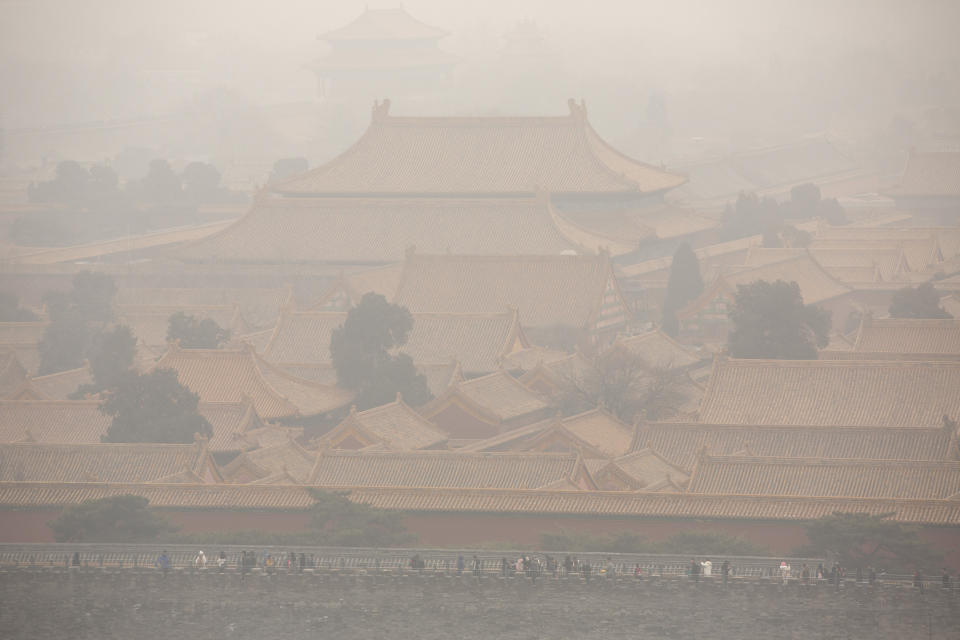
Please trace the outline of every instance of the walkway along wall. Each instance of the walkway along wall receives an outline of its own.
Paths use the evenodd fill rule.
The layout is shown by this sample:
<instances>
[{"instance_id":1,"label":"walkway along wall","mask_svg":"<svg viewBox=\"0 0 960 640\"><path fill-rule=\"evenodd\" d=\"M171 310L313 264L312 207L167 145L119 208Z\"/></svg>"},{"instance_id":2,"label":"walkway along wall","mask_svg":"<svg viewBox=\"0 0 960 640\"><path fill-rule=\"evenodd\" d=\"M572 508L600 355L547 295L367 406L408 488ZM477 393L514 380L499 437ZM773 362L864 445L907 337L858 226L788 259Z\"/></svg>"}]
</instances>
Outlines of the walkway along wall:
<instances>
[{"instance_id":1,"label":"walkway along wall","mask_svg":"<svg viewBox=\"0 0 960 640\"><path fill-rule=\"evenodd\" d=\"M954 637L960 621L960 591L928 587L924 592L900 585L785 585L769 581L733 581L725 587L719 579L694 583L686 579L540 579L455 576L302 574L266 576L257 572L243 579L236 573L175 571L164 577L160 570L49 569L0 571L0 625L6 638L135 638L146 640L172 637L249 639L364 638L424 639L443 638L689 638L735 639L773 637L785 639L823 637L881 640Z\"/></svg>"}]
</instances>

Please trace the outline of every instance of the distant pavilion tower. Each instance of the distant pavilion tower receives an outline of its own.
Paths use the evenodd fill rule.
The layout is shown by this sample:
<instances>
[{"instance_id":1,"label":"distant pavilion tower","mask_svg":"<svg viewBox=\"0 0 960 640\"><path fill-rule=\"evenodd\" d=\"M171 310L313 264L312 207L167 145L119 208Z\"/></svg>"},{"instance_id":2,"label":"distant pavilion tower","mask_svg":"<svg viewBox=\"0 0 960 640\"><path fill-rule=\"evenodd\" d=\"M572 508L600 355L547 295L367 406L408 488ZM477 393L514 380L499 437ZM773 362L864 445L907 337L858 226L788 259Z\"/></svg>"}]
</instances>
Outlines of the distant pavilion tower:
<instances>
[{"instance_id":1,"label":"distant pavilion tower","mask_svg":"<svg viewBox=\"0 0 960 640\"><path fill-rule=\"evenodd\" d=\"M449 34L444 30L419 22L401 7L390 9L366 9L364 13L346 26L323 34L321 38L331 44L333 48L329 55L313 64L313 68L317 76L321 96L342 99L360 98L367 100L388 95L411 96L429 92L442 87L449 81L457 57L440 50L438 41Z\"/></svg>"}]
</instances>

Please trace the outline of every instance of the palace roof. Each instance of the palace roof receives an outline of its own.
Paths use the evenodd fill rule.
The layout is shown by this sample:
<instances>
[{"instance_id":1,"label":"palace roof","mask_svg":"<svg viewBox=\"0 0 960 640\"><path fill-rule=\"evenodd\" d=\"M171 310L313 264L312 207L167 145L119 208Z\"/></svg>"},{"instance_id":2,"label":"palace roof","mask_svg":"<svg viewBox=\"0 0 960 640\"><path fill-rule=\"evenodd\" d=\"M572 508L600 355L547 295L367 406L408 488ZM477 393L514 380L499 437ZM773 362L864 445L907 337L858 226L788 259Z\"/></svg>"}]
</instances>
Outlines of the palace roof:
<instances>
[{"instance_id":1,"label":"palace roof","mask_svg":"<svg viewBox=\"0 0 960 640\"><path fill-rule=\"evenodd\" d=\"M498 369L503 358L514 350L528 346L520 326L517 312L506 310L500 313L414 313L412 330L406 343L397 350L409 354L415 363L443 363L455 358L466 372L485 373ZM263 354L268 361L285 364L323 364L332 362L329 347L334 330L344 324L347 314L335 312L284 312Z\"/></svg>"},{"instance_id":2,"label":"palace roof","mask_svg":"<svg viewBox=\"0 0 960 640\"><path fill-rule=\"evenodd\" d=\"M924 499L948 499L960 496L960 462L834 460L727 456L715 456L704 455L696 464L690 478L688 493L782 496Z\"/></svg>"},{"instance_id":3,"label":"palace roof","mask_svg":"<svg viewBox=\"0 0 960 640\"><path fill-rule=\"evenodd\" d=\"M61 444L8 443L0 445L0 479L4 482L19 481L32 482L152 482L190 470L202 478L212 472L211 481L219 481L215 466L209 456L206 447L198 444Z\"/></svg>"},{"instance_id":4,"label":"palace roof","mask_svg":"<svg viewBox=\"0 0 960 640\"><path fill-rule=\"evenodd\" d=\"M305 483L311 474L316 454L305 449L291 439L279 444L243 452L222 468L222 474L226 481L233 483L244 483L260 481L279 476L293 483Z\"/></svg>"},{"instance_id":5,"label":"palace roof","mask_svg":"<svg viewBox=\"0 0 960 640\"><path fill-rule=\"evenodd\" d=\"M99 401L82 400L78 401L62 401L31 400L27 401L0 401L0 442L26 442L68 444L88 444L99 443L109 428L112 419L99 410ZM210 422L213 431L208 448L213 451L245 449L255 445L244 439L247 433L263 426L251 403L199 403L198 412Z\"/></svg>"},{"instance_id":6,"label":"palace roof","mask_svg":"<svg viewBox=\"0 0 960 640\"><path fill-rule=\"evenodd\" d=\"M444 394L436 398L420 408L420 413L429 418L436 414L449 402L457 397L465 399L468 404L504 423L517 420L526 416L539 415L550 407L542 398L530 390L506 371L499 371L484 376L457 382Z\"/></svg>"},{"instance_id":7,"label":"palace roof","mask_svg":"<svg viewBox=\"0 0 960 640\"><path fill-rule=\"evenodd\" d=\"M708 358L701 357L689 347L682 345L663 332L658 329L642 334L618 338L614 346L622 347L640 359L648 369L684 369L695 365Z\"/></svg>"},{"instance_id":8,"label":"palace roof","mask_svg":"<svg viewBox=\"0 0 960 640\"><path fill-rule=\"evenodd\" d=\"M440 198L436 199L382 198L296 198L260 197L244 217L223 231L199 242L179 248L176 255L183 260L260 263L267 262L387 263L402 261L410 246L426 253L513 255L557 255L564 251L582 250L577 239L563 234L562 224L546 197L512 198Z\"/></svg>"},{"instance_id":9,"label":"palace roof","mask_svg":"<svg viewBox=\"0 0 960 640\"><path fill-rule=\"evenodd\" d=\"M332 385L326 385L305 380L287 373L266 362L254 353L251 346L238 349L183 349L171 344L170 350L156 363L156 369L167 368L177 371L179 381L199 395L203 402L239 402L248 398L254 405L259 416L268 420L285 417L315 415L350 404L352 393Z\"/></svg>"},{"instance_id":10,"label":"palace roof","mask_svg":"<svg viewBox=\"0 0 960 640\"><path fill-rule=\"evenodd\" d=\"M439 430L435 425L408 406L398 394L397 400L391 403L359 412L352 410L348 417L318 440L317 444L322 448L347 449L379 444L389 450L406 451L429 448L439 445L447 440L447 435ZM348 438L354 446L345 446Z\"/></svg>"},{"instance_id":11,"label":"palace roof","mask_svg":"<svg viewBox=\"0 0 960 640\"><path fill-rule=\"evenodd\" d=\"M93 377L88 365L79 368L31 378L27 381L26 385L36 398L51 400L67 400L82 385L93 383Z\"/></svg>"},{"instance_id":12,"label":"palace roof","mask_svg":"<svg viewBox=\"0 0 960 640\"><path fill-rule=\"evenodd\" d=\"M892 353L901 354L927 354L931 357L917 359L934 359L937 354L960 355L960 319L901 319L897 318L875 319L868 314L863 317L855 339L854 352Z\"/></svg>"},{"instance_id":13,"label":"palace roof","mask_svg":"<svg viewBox=\"0 0 960 640\"><path fill-rule=\"evenodd\" d=\"M581 451L584 457L610 459L620 457L630 452L634 439L634 429L624 423L608 412L601 409L596 409L556 421L554 425L538 433L535 437L522 443L518 450L535 451L556 451L563 450L573 452Z\"/></svg>"},{"instance_id":14,"label":"palace roof","mask_svg":"<svg viewBox=\"0 0 960 640\"><path fill-rule=\"evenodd\" d=\"M0 322L0 351L11 351L15 352L19 361L27 372L36 373L40 360L39 350L38 346L49 323L42 321L31 321L29 322Z\"/></svg>"},{"instance_id":15,"label":"palace roof","mask_svg":"<svg viewBox=\"0 0 960 640\"><path fill-rule=\"evenodd\" d=\"M364 452L324 451L319 454L309 484L326 487L402 487L536 489L563 479L574 479L583 465L578 456L563 454L491 453L470 454L440 451L396 452Z\"/></svg>"},{"instance_id":16,"label":"palace roof","mask_svg":"<svg viewBox=\"0 0 960 640\"><path fill-rule=\"evenodd\" d=\"M635 446L653 449L667 460L685 470L691 471L703 447L710 455L750 455L787 458L938 461L957 459L956 440L944 427L873 427L766 425L724 425L697 423L641 423Z\"/></svg>"},{"instance_id":17,"label":"palace roof","mask_svg":"<svg viewBox=\"0 0 960 640\"><path fill-rule=\"evenodd\" d=\"M378 9L370 9L368 6L362 14L346 26L324 33L321 38L330 42L353 41L426 40L436 40L449 34L443 29L430 26L414 18L403 7Z\"/></svg>"},{"instance_id":18,"label":"palace roof","mask_svg":"<svg viewBox=\"0 0 960 640\"><path fill-rule=\"evenodd\" d=\"M699 420L704 423L758 425L933 427L941 424L943 415L960 417L960 362L905 362L901 361L717 359L699 411Z\"/></svg>"},{"instance_id":19,"label":"palace roof","mask_svg":"<svg viewBox=\"0 0 960 640\"><path fill-rule=\"evenodd\" d=\"M276 192L288 195L461 195L478 194L529 195L542 190L553 193L649 193L665 191L683 183L685 178L624 156L605 143L588 124L585 107L569 100L570 115L553 117L401 117L389 115L389 100L374 106L372 122L366 133L349 149L329 163L273 187Z\"/></svg>"},{"instance_id":20,"label":"palace roof","mask_svg":"<svg viewBox=\"0 0 960 640\"><path fill-rule=\"evenodd\" d=\"M241 316L253 327L261 328L273 325L281 309L292 301L293 294L292 288L287 286L275 288L229 288L212 286L201 288L120 288L113 303L121 309L130 307L129 311L149 312L153 307L157 312L172 313L178 310L182 310L189 314L192 310L238 308ZM231 326L220 325L226 329Z\"/></svg>"},{"instance_id":21,"label":"palace roof","mask_svg":"<svg viewBox=\"0 0 960 640\"><path fill-rule=\"evenodd\" d=\"M890 521L939 525L960 525L960 504L952 500L909 500L854 498L823 498L768 496L746 496L657 492L516 490L508 489L405 488L357 487L345 488L351 501L385 509L441 513L496 513L631 517L653 519L808 521L840 512L868 513L872 515L889 514ZM293 485L108 484L102 483L1 482L0 487L0 506L8 508L43 507L61 507L86 500L126 494L140 495L148 499L152 507L206 510L257 509L285 511L309 509L315 502L309 487Z\"/></svg>"},{"instance_id":22,"label":"palace roof","mask_svg":"<svg viewBox=\"0 0 960 640\"><path fill-rule=\"evenodd\" d=\"M655 451L648 449L642 449L607 462L592 473L600 488L612 488L617 484L623 484L625 489L631 490L681 492L688 479L688 474L666 460Z\"/></svg>"},{"instance_id":23,"label":"palace roof","mask_svg":"<svg viewBox=\"0 0 960 640\"><path fill-rule=\"evenodd\" d=\"M960 196L960 152L911 152L905 170L898 184L886 192L892 196Z\"/></svg>"},{"instance_id":24,"label":"palace roof","mask_svg":"<svg viewBox=\"0 0 960 640\"><path fill-rule=\"evenodd\" d=\"M608 256L603 254L595 256L456 256L412 254L405 263L394 302L406 307L412 312L478 313L501 312L508 307L517 307L526 327L548 327L560 325L583 329L599 319L605 293L612 288L625 313L626 305L619 293Z\"/></svg>"},{"instance_id":25,"label":"palace roof","mask_svg":"<svg viewBox=\"0 0 960 640\"><path fill-rule=\"evenodd\" d=\"M711 285L704 289L700 296L678 312L678 317L685 318L692 316L719 296L733 299L739 285L747 285L760 280L773 283L779 280L797 283L805 304L814 304L850 293L851 289L831 276L807 254L754 267L725 267Z\"/></svg>"}]
</instances>

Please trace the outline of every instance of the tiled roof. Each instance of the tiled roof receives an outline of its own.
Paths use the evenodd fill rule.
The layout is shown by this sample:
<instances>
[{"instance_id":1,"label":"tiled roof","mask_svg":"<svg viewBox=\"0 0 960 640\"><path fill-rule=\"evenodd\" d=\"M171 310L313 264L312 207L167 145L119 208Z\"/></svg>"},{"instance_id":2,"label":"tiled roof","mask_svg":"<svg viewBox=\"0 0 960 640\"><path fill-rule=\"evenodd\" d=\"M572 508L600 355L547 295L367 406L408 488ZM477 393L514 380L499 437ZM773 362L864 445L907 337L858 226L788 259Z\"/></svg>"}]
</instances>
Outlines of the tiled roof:
<instances>
[{"instance_id":1,"label":"tiled roof","mask_svg":"<svg viewBox=\"0 0 960 640\"><path fill-rule=\"evenodd\" d=\"M455 450L460 452L467 453L522 451L526 449L526 443L548 429L560 422L560 417L555 416L498 434L489 438L460 442ZM451 441L451 448L455 443Z\"/></svg>"},{"instance_id":2,"label":"tiled roof","mask_svg":"<svg viewBox=\"0 0 960 640\"><path fill-rule=\"evenodd\" d=\"M653 369L681 369L693 366L705 359L686 346L680 344L666 334L659 330L655 330L642 334L618 338L615 344L621 346L641 359L646 367Z\"/></svg>"},{"instance_id":3,"label":"tiled roof","mask_svg":"<svg viewBox=\"0 0 960 640\"><path fill-rule=\"evenodd\" d=\"M197 445L155 444L56 444L9 443L0 445L0 481L49 482L147 482L189 470L196 470L206 459L208 455L205 448Z\"/></svg>"},{"instance_id":4,"label":"tiled roof","mask_svg":"<svg viewBox=\"0 0 960 640\"><path fill-rule=\"evenodd\" d=\"M600 409L595 409L558 421L551 427L544 430L532 439L520 445L521 450L553 451L557 441L565 442L564 449L571 451L582 451L585 457L590 458L598 457L608 459L616 458L625 455L630 451L634 436L634 429L624 424L614 416Z\"/></svg>"},{"instance_id":5,"label":"tiled roof","mask_svg":"<svg viewBox=\"0 0 960 640\"><path fill-rule=\"evenodd\" d=\"M841 296L852 290L834 278L812 259L807 253L798 256L756 267L724 267L712 284L703 290L700 296L679 311L677 315L682 319L689 318L721 296L732 298L735 294L739 285L747 285L760 280L771 282L781 281L797 283L805 304L813 304Z\"/></svg>"},{"instance_id":6,"label":"tiled roof","mask_svg":"<svg viewBox=\"0 0 960 640\"><path fill-rule=\"evenodd\" d=\"M601 488L605 488L605 478L618 476L624 480L629 488L650 491L661 490L676 491L688 482L688 475L683 471L663 458L656 452L649 449L642 449L610 461L593 475Z\"/></svg>"},{"instance_id":7,"label":"tiled roof","mask_svg":"<svg viewBox=\"0 0 960 640\"><path fill-rule=\"evenodd\" d=\"M318 442L321 447L328 445L339 449L338 443L344 435L354 430L359 431L370 444L381 443L389 450L404 451L428 448L447 441L447 436L434 425L408 406L398 397L395 402L359 412L352 411L346 419L322 437Z\"/></svg>"},{"instance_id":8,"label":"tiled roof","mask_svg":"<svg viewBox=\"0 0 960 640\"><path fill-rule=\"evenodd\" d=\"M99 401L58 401L32 400L28 401L0 401L0 442L16 442L27 441L39 443L72 444L91 444L101 442L101 436L105 435L112 419L99 411ZM242 440L245 432L262 426L251 404L241 403L199 403L198 412L211 423L213 433L209 445L210 450L232 450L249 448L250 444Z\"/></svg>"},{"instance_id":9,"label":"tiled roof","mask_svg":"<svg viewBox=\"0 0 960 640\"><path fill-rule=\"evenodd\" d=\"M943 261L943 257L938 240L929 234L922 237L890 238L863 238L857 239L853 237L815 237L809 247L810 252L815 254L823 250L834 249L841 249L845 251L861 250L868 251L901 251L905 258L908 271L919 272L938 264ZM906 276L901 269L901 278Z\"/></svg>"},{"instance_id":10,"label":"tiled roof","mask_svg":"<svg viewBox=\"0 0 960 640\"><path fill-rule=\"evenodd\" d=\"M582 247L563 235L555 224L547 198L477 198L473 199L335 198L292 198L266 197L258 200L249 213L224 231L178 250L177 257L189 261L262 262L315 262L369 264L401 262L410 246L425 253L504 255L557 255L564 251L581 251Z\"/></svg>"},{"instance_id":11,"label":"tiled roof","mask_svg":"<svg viewBox=\"0 0 960 640\"><path fill-rule=\"evenodd\" d=\"M528 371L534 368L539 364L552 362L566 358L571 355L564 351L553 350L535 346L523 348L504 357L503 362L503 368L513 371Z\"/></svg>"},{"instance_id":12,"label":"tiled roof","mask_svg":"<svg viewBox=\"0 0 960 640\"><path fill-rule=\"evenodd\" d=\"M816 261L835 277L843 281L843 275L849 279L850 269L876 269L883 281L891 281L897 279L908 267L906 258L901 250L897 248L883 248L873 249L862 246L852 247L810 248L809 252Z\"/></svg>"},{"instance_id":13,"label":"tiled roof","mask_svg":"<svg viewBox=\"0 0 960 640\"><path fill-rule=\"evenodd\" d=\"M39 343L49 323L37 321L39 322L0 322L0 352L13 352L23 369L30 374L36 374L40 363Z\"/></svg>"},{"instance_id":14,"label":"tiled roof","mask_svg":"<svg viewBox=\"0 0 960 640\"><path fill-rule=\"evenodd\" d=\"M776 193L785 192L789 187L806 182L817 182L827 178L848 174L856 169L856 164L839 151L832 142L823 137L819 137L791 144L746 151L723 158L685 167L683 171L689 175L689 182L680 189L678 194L691 201L722 203L736 198L740 192L761 192Z\"/></svg>"},{"instance_id":15,"label":"tiled roof","mask_svg":"<svg viewBox=\"0 0 960 640\"><path fill-rule=\"evenodd\" d=\"M521 330L517 313L513 310L499 313L417 313L413 314L413 328L406 343L399 350L410 355L415 363L443 363L455 358L466 372L485 373L499 369L502 358L516 348L527 345ZM284 365L309 364L323 364L331 362L329 347L334 330L343 324L347 314L338 312L284 312L263 355L266 360Z\"/></svg>"},{"instance_id":16,"label":"tiled roof","mask_svg":"<svg viewBox=\"0 0 960 640\"><path fill-rule=\"evenodd\" d=\"M797 361L781 360L731 360L717 360L699 412L699 420L704 423L833 426L871 426L930 427L940 425L943 415L960 416L960 363L830 360Z\"/></svg>"},{"instance_id":17,"label":"tiled roof","mask_svg":"<svg viewBox=\"0 0 960 640\"><path fill-rule=\"evenodd\" d=\"M368 6L360 16L345 26L325 33L320 37L325 40L335 42L341 41L424 40L435 40L447 35L448 31L427 25L414 18L403 7L379 9L370 9Z\"/></svg>"},{"instance_id":18,"label":"tiled roof","mask_svg":"<svg viewBox=\"0 0 960 640\"><path fill-rule=\"evenodd\" d=\"M688 491L692 493L826 497L927 499L947 499L960 494L960 462L939 462L796 459L792 458L722 457L704 456L697 463L691 476Z\"/></svg>"},{"instance_id":19,"label":"tiled roof","mask_svg":"<svg viewBox=\"0 0 960 640\"><path fill-rule=\"evenodd\" d=\"M898 184L887 192L892 196L960 196L960 152L912 152L909 158L904 172Z\"/></svg>"},{"instance_id":20,"label":"tiled roof","mask_svg":"<svg viewBox=\"0 0 960 640\"><path fill-rule=\"evenodd\" d=\"M407 307L412 312L481 313L502 312L509 306L517 308L525 327L547 327L558 325L585 328L599 315L604 293L614 278L608 256L431 256L416 254L407 258L394 302Z\"/></svg>"},{"instance_id":21,"label":"tiled roof","mask_svg":"<svg viewBox=\"0 0 960 640\"><path fill-rule=\"evenodd\" d=\"M960 319L875 319L868 315L862 321L855 342L854 351L899 353L910 354L960 354Z\"/></svg>"},{"instance_id":22,"label":"tiled roof","mask_svg":"<svg viewBox=\"0 0 960 640\"><path fill-rule=\"evenodd\" d=\"M435 363L415 363L416 368L419 373L425 376L428 388L433 396L439 396L449 388L454 382L460 378L460 368L458 363L452 359L447 362ZM279 363L276 367L294 376L325 385L335 385L337 381L337 375L332 363L314 364L287 364Z\"/></svg>"},{"instance_id":23,"label":"tiled roof","mask_svg":"<svg viewBox=\"0 0 960 640\"><path fill-rule=\"evenodd\" d=\"M81 385L93 383L92 374L88 366L79 368L31 378L28 385L44 398L51 400L67 400Z\"/></svg>"},{"instance_id":24,"label":"tiled roof","mask_svg":"<svg viewBox=\"0 0 960 640\"><path fill-rule=\"evenodd\" d=\"M324 487L400 487L533 489L573 476L579 463L577 455L498 453L469 454L439 451L403 452L360 452L324 451L319 455L309 483Z\"/></svg>"},{"instance_id":25,"label":"tiled roof","mask_svg":"<svg viewBox=\"0 0 960 640\"><path fill-rule=\"evenodd\" d=\"M301 379L279 370L258 357L251 348L211 350L201 349L181 349L173 345L155 366L177 370L179 381L199 395L203 402L241 402L248 398L252 401L259 416L267 420L298 415L314 415L344 406L350 402L352 394L335 386L316 383Z\"/></svg>"},{"instance_id":26,"label":"tiled roof","mask_svg":"<svg viewBox=\"0 0 960 640\"><path fill-rule=\"evenodd\" d=\"M957 456L956 445L952 443L950 433L941 427L837 427L778 425L723 425L696 423L647 423L640 426L636 446L655 450L670 462L688 471L692 469L702 447L711 455L732 455L747 452L752 455L785 458L889 460L897 459L921 461L954 460Z\"/></svg>"},{"instance_id":27,"label":"tiled roof","mask_svg":"<svg viewBox=\"0 0 960 640\"><path fill-rule=\"evenodd\" d=\"M134 307L142 311L149 311L149 307L159 307L165 312L173 313L179 309L189 313L191 309L218 308L238 308L245 321L255 328L264 328L273 324L279 314L280 309L292 301L292 291L291 287L265 288L241 288L219 287L189 288L145 288L123 287L118 290L114 303L119 307Z\"/></svg>"},{"instance_id":28,"label":"tiled roof","mask_svg":"<svg viewBox=\"0 0 960 640\"><path fill-rule=\"evenodd\" d=\"M0 403L0 442L17 442L28 441L40 443L99 443L101 436L105 434L112 419L99 411L99 401L12 401Z\"/></svg>"},{"instance_id":29,"label":"tiled roof","mask_svg":"<svg viewBox=\"0 0 960 640\"><path fill-rule=\"evenodd\" d=\"M375 106L371 126L354 145L334 160L305 174L274 186L276 192L298 195L318 194L383 195L467 194L496 193L507 195L531 194L541 190L556 193L611 193L632 194L664 191L682 184L685 178L626 157L608 146L588 124L584 106L570 100L570 115L555 117L457 117L435 118L399 117L389 115L389 100Z\"/></svg>"},{"instance_id":30,"label":"tiled roof","mask_svg":"<svg viewBox=\"0 0 960 640\"><path fill-rule=\"evenodd\" d=\"M308 66L313 70L321 74L333 72L368 72L390 73L399 71L410 70L421 72L425 69L436 68L449 69L458 61L457 57L444 51L437 47L353 47L347 48L337 47L326 56Z\"/></svg>"},{"instance_id":31,"label":"tiled roof","mask_svg":"<svg viewBox=\"0 0 960 640\"><path fill-rule=\"evenodd\" d=\"M462 394L475 404L485 409L505 422L546 410L549 406L546 402L505 371L499 371L494 373L461 382L450 389ZM432 402L443 402L442 397ZM425 407L424 412L429 416L429 410Z\"/></svg>"},{"instance_id":32,"label":"tiled roof","mask_svg":"<svg viewBox=\"0 0 960 640\"><path fill-rule=\"evenodd\" d=\"M256 475L258 479L281 473L285 474L298 483L306 482L310 476L316 454L309 452L292 440L269 447L256 449L242 453L223 468L222 472L225 479L230 482L248 482L252 479L238 477L237 470L242 467L253 468L257 470Z\"/></svg>"},{"instance_id":33,"label":"tiled roof","mask_svg":"<svg viewBox=\"0 0 960 640\"><path fill-rule=\"evenodd\" d=\"M446 513L496 513L598 516L656 519L807 521L839 512L860 512L874 515L891 514L889 520L900 522L960 526L960 503L949 500L912 500L709 495L669 493L476 489L384 488L350 488L348 496L352 501L386 509ZM269 510L307 510L315 503L307 487L292 485L229 485L58 483L4 482L0 484L0 505L7 507L58 507L115 495L132 494L145 496L153 507L185 509L220 510L264 509Z\"/></svg>"}]
</instances>

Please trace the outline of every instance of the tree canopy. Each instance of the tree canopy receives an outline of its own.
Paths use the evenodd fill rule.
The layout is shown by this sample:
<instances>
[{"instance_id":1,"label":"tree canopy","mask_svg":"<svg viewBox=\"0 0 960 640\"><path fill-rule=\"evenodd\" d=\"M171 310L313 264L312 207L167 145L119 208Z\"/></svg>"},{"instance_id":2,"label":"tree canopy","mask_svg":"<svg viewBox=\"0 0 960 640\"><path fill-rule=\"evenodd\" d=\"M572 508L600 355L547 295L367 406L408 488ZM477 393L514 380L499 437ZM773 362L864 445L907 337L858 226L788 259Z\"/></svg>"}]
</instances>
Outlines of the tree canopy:
<instances>
[{"instance_id":1,"label":"tree canopy","mask_svg":"<svg viewBox=\"0 0 960 640\"><path fill-rule=\"evenodd\" d=\"M146 374L131 373L122 377L117 385L107 391L106 398L100 407L101 412L113 418L103 442L192 443L195 435L212 436L212 426L197 410L199 399L197 395L179 383L176 371L168 369L156 369Z\"/></svg>"},{"instance_id":2,"label":"tree canopy","mask_svg":"<svg viewBox=\"0 0 960 640\"><path fill-rule=\"evenodd\" d=\"M830 313L813 305L804 305L797 282L777 281L773 283L760 280L747 285L738 285L733 306L729 313L733 326L728 339L729 355L738 358L804 359L816 359L817 348L826 346L830 327Z\"/></svg>"},{"instance_id":3,"label":"tree canopy","mask_svg":"<svg viewBox=\"0 0 960 640\"><path fill-rule=\"evenodd\" d=\"M872 515L861 513L836 513L805 524L805 532L810 544L798 551L803 555L834 555L843 566L865 568L869 566L895 571L906 571L922 567L932 568L943 560L919 535L919 528L889 519L892 514Z\"/></svg>"},{"instance_id":4,"label":"tree canopy","mask_svg":"<svg viewBox=\"0 0 960 640\"><path fill-rule=\"evenodd\" d=\"M0 322L26 322L35 321L39 319L37 315L33 312L20 306L19 299L17 295L11 293L0 291Z\"/></svg>"},{"instance_id":5,"label":"tree canopy","mask_svg":"<svg viewBox=\"0 0 960 640\"><path fill-rule=\"evenodd\" d=\"M165 519L150 509L146 498L129 494L125 494L94 500L87 500L79 504L67 506L57 518L48 525L51 529L57 542L102 542L125 543L143 542L153 540L159 535L175 531L176 527L171 526Z\"/></svg>"},{"instance_id":6,"label":"tree canopy","mask_svg":"<svg viewBox=\"0 0 960 640\"><path fill-rule=\"evenodd\" d=\"M343 325L333 331L330 347L333 365L337 373L338 383L345 388L358 391L357 408L361 410L391 401L399 391L407 401L415 406L432 398L424 377L417 371L411 358L405 354L391 354L392 350L405 344L413 325L412 316L406 308L388 303L382 294L366 293L358 305L350 310Z\"/></svg>"},{"instance_id":7,"label":"tree canopy","mask_svg":"<svg viewBox=\"0 0 960 640\"><path fill-rule=\"evenodd\" d=\"M415 541L415 536L407 531L400 513L349 501L347 493L323 491L318 489L310 489L310 495L315 500L310 510L310 524L312 531L318 535L317 543L338 546L362 546L377 547L407 545Z\"/></svg>"},{"instance_id":8,"label":"tree canopy","mask_svg":"<svg viewBox=\"0 0 960 640\"><path fill-rule=\"evenodd\" d=\"M672 336L676 336L678 332L678 325L676 315L676 311L682 308L685 304L699 296L703 289L704 285L697 256L687 242L683 242L678 247L673 256L663 308L661 325L664 332Z\"/></svg>"},{"instance_id":9,"label":"tree canopy","mask_svg":"<svg viewBox=\"0 0 960 640\"><path fill-rule=\"evenodd\" d=\"M81 367L90 353L95 335L109 322L113 315L112 301L116 288L112 278L103 274L83 270L74 276L70 292L49 292L44 299L51 321L39 343L40 359L39 371L40 375Z\"/></svg>"},{"instance_id":10,"label":"tree canopy","mask_svg":"<svg viewBox=\"0 0 960 640\"><path fill-rule=\"evenodd\" d=\"M88 358L93 378L93 383L80 386L71 397L82 397L87 394L94 393L117 387L126 376L130 375L136 351L136 339L128 327L120 325L98 333L93 339L93 343Z\"/></svg>"},{"instance_id":11,"label":"tree canopy","mask_svg":"<svg viewBox=\"0 0 960 640\"><path fill-rule=\"evenodd\" d=\"M953 318L940 304L940 295L929 281L916 287L907 287L897 290L892 297L889 309L890 316L895 318L940 319Z\"/></svg>"},{"instance_id":12,"label":"tree canopy","mask_svg":"<svg viewBox=\"0 0 960 640\"><path fill-rule=\"evenodd\" d=\"M289 157L279 159L275 162L268 180L271 184L306 172L309 168L309 164L306 158L302 157Z\"/></svg>"},{"instance_id":13,"label":"tree canopy","mask_svg":"<svg viewBox=\"0 0 960 640\"><path fill-rule=\"evenodd\" d=\"M182 311L178 311L170 316L168 324L167 341L177 340L182 347L193 349L217 349L230 339L231 331L221 328L212 318L197 318Z\"/></svg>"}]
</instances>

